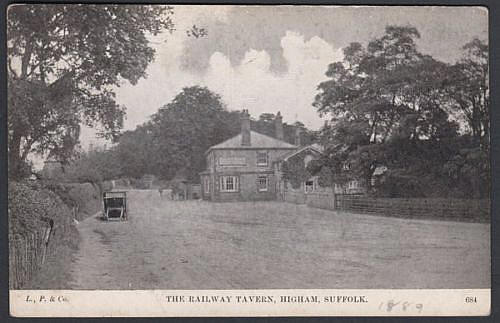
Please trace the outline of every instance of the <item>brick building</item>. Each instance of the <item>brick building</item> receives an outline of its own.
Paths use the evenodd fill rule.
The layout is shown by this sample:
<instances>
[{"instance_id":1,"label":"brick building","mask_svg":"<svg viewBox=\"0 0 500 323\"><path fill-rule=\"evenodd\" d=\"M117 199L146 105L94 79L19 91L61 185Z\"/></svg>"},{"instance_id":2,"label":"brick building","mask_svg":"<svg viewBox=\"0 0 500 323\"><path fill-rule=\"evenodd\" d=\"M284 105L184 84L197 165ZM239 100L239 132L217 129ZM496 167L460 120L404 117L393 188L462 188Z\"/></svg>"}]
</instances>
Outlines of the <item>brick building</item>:
<instances>
[{"instance_id":1,"label":"brick building","mask_svg":"<svg viewBox=\"0 0 500 323\"><path fill-rule=\"evenodd\" d=\"M275 120L276 138L261 134L250 129L250 119L248 111L243 110L241 132L236 136L209 148L206 153L207 168L204 172L200 173L203 199L215 201L267 200L273 200L277 199L280 186L280 178L276 171L277 165L282 158L296 151L299 147L284 141L283 136L283 127L281 114L278 112Z\"/></svg>"},{"instance_id":2,"label":"brick building","mask_svg":"<svg viewBox=\"0 0 500 323\"><path fill-rule=\"evenodd\" d=\"M281 200L285 198L285 192L291 192L305 195L319 191L341 194L363 194L367 188L355 179L343 185L336 184L331 188L320 187L318 176L312 176L295 188L283 179L282 167L284 162L295 162L302 160L305 167L309 162L320 157L323 150L321 146L317 144L302 146L300 140L300 132L296 132L294 145L283 140L283 127L281 115L278 111L275 121L275 128L276 138L259 133L250 129L250 122L248 111L243 110L241 133L236 136L209 148L205 154L206 158L207 169L200 174L201 180L201 195L203 199L215 201L242 201L265 200Z\"/></svg>"}]
</instances>

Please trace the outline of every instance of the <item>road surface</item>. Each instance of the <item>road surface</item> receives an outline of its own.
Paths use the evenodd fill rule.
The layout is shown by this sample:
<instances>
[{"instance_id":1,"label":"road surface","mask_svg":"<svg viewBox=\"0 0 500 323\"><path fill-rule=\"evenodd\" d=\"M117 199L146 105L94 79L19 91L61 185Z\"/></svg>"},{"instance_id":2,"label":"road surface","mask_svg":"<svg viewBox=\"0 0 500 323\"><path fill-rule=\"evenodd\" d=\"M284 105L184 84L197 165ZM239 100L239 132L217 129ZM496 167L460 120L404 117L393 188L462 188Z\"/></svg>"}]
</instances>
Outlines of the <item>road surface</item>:
<instances>
[{"instance_id":1,"label":"road surface","mask_svg":"<svg viewBox=\"0 0 500 323\"><path fill-rule=\"evenodd\" d=\"M214 203L202 201L175 201L161 200L157 191L129 191L130 213L128 222L104 222L95 216L80 222L78 226L82 241L75 260L71 265L71 286L75 289L254 289L299 288L490 288L490 253L489 236L490 228L488 224L413 220L341 213L311 208L306 206L277 202Z\"/></svg>"}]
</instances>

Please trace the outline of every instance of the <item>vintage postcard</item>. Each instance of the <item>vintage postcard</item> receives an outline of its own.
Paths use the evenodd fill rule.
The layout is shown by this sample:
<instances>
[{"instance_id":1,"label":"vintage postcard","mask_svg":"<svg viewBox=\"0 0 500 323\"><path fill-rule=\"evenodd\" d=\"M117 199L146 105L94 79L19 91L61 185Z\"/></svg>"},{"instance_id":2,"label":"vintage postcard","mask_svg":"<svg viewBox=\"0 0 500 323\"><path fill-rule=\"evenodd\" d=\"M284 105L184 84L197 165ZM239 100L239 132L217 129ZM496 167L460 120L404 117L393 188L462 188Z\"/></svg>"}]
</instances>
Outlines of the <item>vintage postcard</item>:
<instances>
[{"instance_id":1,"label":"vintage postcard","mask_svg":"<svg viewBox=\"0 0 500 323\"><path fill-rule=\"evenodd\" d=\"M308 6L26 4L7 7L8 109L8 175L10 315L18 317L196 316L485 316L490 314L491 275L490 240L490 116L488 12L484 7L380 6Z\"/></svg>"}]
</instances>

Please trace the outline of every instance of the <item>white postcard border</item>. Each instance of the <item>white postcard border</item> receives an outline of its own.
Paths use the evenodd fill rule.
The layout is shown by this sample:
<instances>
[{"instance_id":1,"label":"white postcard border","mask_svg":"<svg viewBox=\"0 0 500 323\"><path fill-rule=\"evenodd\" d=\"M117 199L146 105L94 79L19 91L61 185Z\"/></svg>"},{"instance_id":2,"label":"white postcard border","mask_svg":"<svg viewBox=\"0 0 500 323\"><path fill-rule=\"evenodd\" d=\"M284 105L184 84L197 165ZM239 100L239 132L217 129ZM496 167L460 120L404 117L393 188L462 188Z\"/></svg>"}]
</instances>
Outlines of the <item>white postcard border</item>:
<instances>
[{"instance_id":1,"label":"white postcard border","mask_svg":"<svg viewBox=\"0 0 500 323\"><path fill-rule=\"evenodd\" d=\"M271 289L269 290L85 290L10 290L10 314L16 317L199 317L232 316L244 317L253 316L486 316L490 314L491 300L491 289Z\"/></svg>"}]
</instances>

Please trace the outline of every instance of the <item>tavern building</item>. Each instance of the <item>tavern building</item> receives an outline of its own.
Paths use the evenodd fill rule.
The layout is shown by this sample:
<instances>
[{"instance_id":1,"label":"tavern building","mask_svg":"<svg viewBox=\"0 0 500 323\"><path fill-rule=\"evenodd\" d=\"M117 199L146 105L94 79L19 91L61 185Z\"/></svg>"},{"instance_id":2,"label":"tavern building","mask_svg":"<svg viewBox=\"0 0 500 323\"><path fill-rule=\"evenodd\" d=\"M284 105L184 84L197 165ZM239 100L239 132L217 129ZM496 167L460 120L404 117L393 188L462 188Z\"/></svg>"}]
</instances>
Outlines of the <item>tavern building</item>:
<instances>
[{"instance_id":1,"label":"tavern building","mask_svg":"<svg viewBox=\"0 0 500 323\"><path fill-rule=\"evenodd\" d=\"M209 148L205 154L206 158L207 169L201 173L202 195L204 199L215 201L260 200L273 200L277 198L278 180L275 173L275 164L280 158L297 150L297 146L284 141L283 136L283 127L281 114L278 112L275 120L276 138L271 137L254 131L250 129L250 117L247 110L243 110L241 121L241 133L236 136Z\"/></svg>"},{"instance_id":2,"label":"tavern building","mask_svg":"<svg viewBox=\"0 0 500 323\"><path fill-rule=\"evenodd\" d=\"M207 167L204 172L200 173L203 199L215 201L233 201L272 200L281 199L286 186L281 177L281 163L290 158L304 158L308 161L319 156L320 152L312 146L300 147L300 132L296 133L295 145L284 141L282 115L278 112L275 119L275 138L259 133L250 129L250 117L247 110L243 110L241 121L241 133L236 136L209 148L205 154ZM315 185L314 180L303 183L302 188L312 189Z\"/></svg>"}]
</instances>

